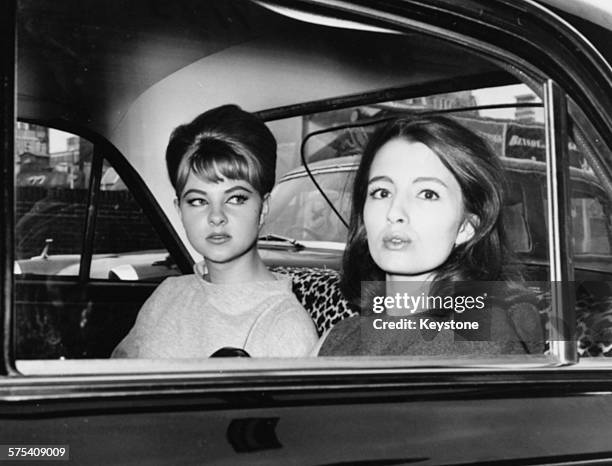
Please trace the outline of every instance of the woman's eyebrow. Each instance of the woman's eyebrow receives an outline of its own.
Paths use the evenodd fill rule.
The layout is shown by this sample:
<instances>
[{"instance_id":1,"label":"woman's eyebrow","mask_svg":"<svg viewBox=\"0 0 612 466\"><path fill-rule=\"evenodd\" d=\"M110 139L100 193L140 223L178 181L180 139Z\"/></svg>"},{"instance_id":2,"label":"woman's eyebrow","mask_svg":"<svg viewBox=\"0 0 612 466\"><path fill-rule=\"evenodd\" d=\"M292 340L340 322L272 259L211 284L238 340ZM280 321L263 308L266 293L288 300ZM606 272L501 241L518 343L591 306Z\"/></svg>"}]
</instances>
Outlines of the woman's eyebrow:
<instances>
[{"instance_id":1,"label":"woman's eyebrow","mask_svg":"<svg viewBox=\"0 0 612 466\"><path fill-rule=\"evenodd\" d=\"M193 188L191 188L183 193L181 197L184 197L188 195L189 194L195 194L205 196L207 195L207 192L205 191Z\"/></svg>"},{"instance_id":2,"label":"woman's eyebrow","mask_svg":"<svg viewBox=\"0 0 612 466\"><path fill-rule=\"evenodd\" d=\"M225 190L225 193L228 194L232 193L236 191L245 191L249 193L252 193L253 191L247 187L246 186L238 185L239 186L234 186Z\"/></svg>"},{"instance_id":3,"label":"woman's eyebrow","mask_svg":"<svg viewBox=\"0 0 612 466\"><path fill-rule=\"evenodd\" d=\"M440 179L436 177L418 177L413 180L413 183L424 182L434 182L439 184L447 188L448 188L447 184Z\"/></svg>"},{"instance_id":4,"label":"woman's eyebrow","mask_svg":"<svg viewBox=\"0 0 612 466\"><path fill-rule=\"evenodd\" d=\"M368 182L368 185L374 182L381 181L385 181L391 183L393 183L393 181L389 176L381 175L379 176L375 176L371 178Z\"/></svg>"},{"instance_id":5,"label":"woman's eyebrow","mask_svg":"<svg viewBox=\"0 0 612 466\"><path fill-rule=\"evenodd\" d=\"M236 191L245 191L249 193L253 192L251 189L245 186L238 185L231 187L224 191L224 194L230 194ZM206 191L195 188L191 188L183 193L182 198L190 194L194 194L198 195L207 196L208 194Z\"/></svg>"}]
</instances>

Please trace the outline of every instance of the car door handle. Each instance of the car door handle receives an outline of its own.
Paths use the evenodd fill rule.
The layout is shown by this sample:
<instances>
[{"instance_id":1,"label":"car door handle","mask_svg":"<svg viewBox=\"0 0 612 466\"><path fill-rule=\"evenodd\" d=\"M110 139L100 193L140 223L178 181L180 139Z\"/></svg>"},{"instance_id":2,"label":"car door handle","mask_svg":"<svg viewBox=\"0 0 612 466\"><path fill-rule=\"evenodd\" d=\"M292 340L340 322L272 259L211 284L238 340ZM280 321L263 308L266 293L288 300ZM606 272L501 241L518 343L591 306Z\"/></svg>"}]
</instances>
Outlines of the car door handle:
<instances>
[{"instance_id":1,"label":"car door handle","mask_svg":"<svg viewBox=\"0 0 612 466\"><path fill-rule=\"evenodd\" d=\"M270 418L250 418L234 419L230 422L227 432L227 439L237 453L252 452L271 449L276 449L283 448L276 434L276 429L279 419L277 416Z\"/></svg>"}]
</instances>

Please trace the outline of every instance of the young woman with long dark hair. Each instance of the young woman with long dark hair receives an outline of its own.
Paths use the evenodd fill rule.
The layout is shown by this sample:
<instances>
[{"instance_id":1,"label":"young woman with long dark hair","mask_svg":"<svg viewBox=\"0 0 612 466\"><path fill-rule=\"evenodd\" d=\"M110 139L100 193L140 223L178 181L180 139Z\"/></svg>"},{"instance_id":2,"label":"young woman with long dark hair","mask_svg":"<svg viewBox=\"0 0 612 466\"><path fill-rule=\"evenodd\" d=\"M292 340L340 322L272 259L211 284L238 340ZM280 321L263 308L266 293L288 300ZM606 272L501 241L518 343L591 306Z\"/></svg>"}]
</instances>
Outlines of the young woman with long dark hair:
<instances>
[{"instance_id":1,"label":"young woman with long dark hair","mask_svg":"<svg viewBox=\"0 0 612 466\"><path fill-rule=\"evenodd\" d=\"M543 351L543 338L538 313L533 300L522 285L522 279L507 245L502 220L504 181L502 164L483 139L454 120L438 116L414 118L397 118L376 131L367 144L355 178L348 241L344 256L341 283L342 292L361 313L361 317L375 317L379 319L350 318L337 324L320 344L319 355L368 354L530 353ZM420 319L443 324L432 328L454 329L459 316L464 323L470 314L465 312L465 293L474 295L478 290L483 304L473 316L480 324L480 332L420 332ZM381 323L380 303L399 294L422 298L419 304L402 310L398 300L388 311L389 318L409 317L415 321L416 332L391 330ZM483 284L495 282L495 296L488 295ZM440 306L443 301L431 299L436 296L447 300L452 306Z\"/></svg>"}]
</instances>

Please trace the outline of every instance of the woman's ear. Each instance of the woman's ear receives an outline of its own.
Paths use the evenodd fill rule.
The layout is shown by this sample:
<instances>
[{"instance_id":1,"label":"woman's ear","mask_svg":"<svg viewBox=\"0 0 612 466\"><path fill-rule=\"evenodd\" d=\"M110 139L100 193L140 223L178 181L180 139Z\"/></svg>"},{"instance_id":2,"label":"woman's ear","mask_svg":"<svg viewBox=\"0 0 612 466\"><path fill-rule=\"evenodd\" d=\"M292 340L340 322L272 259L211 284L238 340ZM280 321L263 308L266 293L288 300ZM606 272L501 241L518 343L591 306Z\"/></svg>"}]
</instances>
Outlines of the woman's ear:
<instances>
[{"instance_id":1,"label":"woman's ear","mask_svg":"<svg viewBox=\"0 0 612 466\"><path fill-rule=\"evenodd\" d=\"M262 227L269 212L269 202L270 194L268 193L263 196L261 212L260 211L259 224L259 228L261 228Z\"/></svg>"},{"instance_id":2,"label":"woman's ear","mask_svg":"<svg viewBox=\"0 0 612 466\"><path fill-rule=\"evenodd\" d=\"M457 246L466 243L474 237L476 228L479 226L480 220L478 216L474 214L467 214L458 232L457 237L455 241L455 246Z\"/></svg>"}]
</instances>

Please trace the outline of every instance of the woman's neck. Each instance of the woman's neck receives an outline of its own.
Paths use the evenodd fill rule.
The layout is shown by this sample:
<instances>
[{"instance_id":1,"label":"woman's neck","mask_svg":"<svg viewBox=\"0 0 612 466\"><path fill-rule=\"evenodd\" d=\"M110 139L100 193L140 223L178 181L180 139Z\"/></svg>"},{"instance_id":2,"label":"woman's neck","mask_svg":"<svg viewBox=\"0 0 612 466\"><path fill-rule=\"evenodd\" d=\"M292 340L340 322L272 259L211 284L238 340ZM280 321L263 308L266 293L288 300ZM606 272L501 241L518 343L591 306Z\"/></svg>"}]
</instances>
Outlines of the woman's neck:
<instances>
[{"instance_id":1,"label":"woman's neck","mask_svg":"<svg viewBox=\"0 0 612 466\"><path fill-rule=\"evenodd\" d=\"M432 282L434 277L435 273L431 271L416 275L409 275L393 274L387 273L385 277L387 282L413 282L428 283Z\"/></svg>"},{"instance_id":2,"label":"woman's neck","mask_svg":"<svg viewBox=\"0 0 612 466\"><path fill-rule=\"evenodd\" d=\"M207 278L211 283L220 284L242 283L246 282L275 280L274 276L267 268L255 248L251 252L243 255L228 262L223 263L215 262L205 259L207 270Z\"/></svg>"},{"instance_id":3,"label":"woman's neck","mask_svg":"<svg viewBox=\"0 0 612 466\"><path fill-rule=\"evenodd\" d=\"M387 297L397 298L399 303L403 303L403 305L387 311L390 316L404 316L425 311L423 303L429 292L434 274L429 273L417 276L395 275L386 274L385 291ZM417 307L415 303L420 303Z\"/></svg>"}]
</instances>

